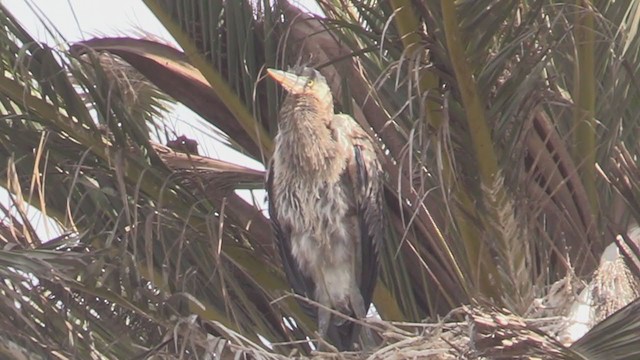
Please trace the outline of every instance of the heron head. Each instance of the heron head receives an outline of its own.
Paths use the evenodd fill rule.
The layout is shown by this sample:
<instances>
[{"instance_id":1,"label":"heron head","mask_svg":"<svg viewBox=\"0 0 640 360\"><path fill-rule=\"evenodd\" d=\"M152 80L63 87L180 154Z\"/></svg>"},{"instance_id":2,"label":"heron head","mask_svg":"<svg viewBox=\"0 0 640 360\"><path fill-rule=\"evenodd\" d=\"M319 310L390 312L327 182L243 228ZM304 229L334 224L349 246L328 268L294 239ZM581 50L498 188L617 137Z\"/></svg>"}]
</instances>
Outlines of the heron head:
<instances>
[{"instance_id":1,"label":"heron head","mask_svg":"<svg viewBox=\"0 0 640 360\"><path fill-rule=\"evenodd\" d=\"M323 102L327 101L332 102L331 92L325 78L320 72L313 68L307 67L297 67L285 72L280 70L271 69L267 69L268 74L282 86L291 94L305 96L312 96Z\"/></svg>"}]
</instances>

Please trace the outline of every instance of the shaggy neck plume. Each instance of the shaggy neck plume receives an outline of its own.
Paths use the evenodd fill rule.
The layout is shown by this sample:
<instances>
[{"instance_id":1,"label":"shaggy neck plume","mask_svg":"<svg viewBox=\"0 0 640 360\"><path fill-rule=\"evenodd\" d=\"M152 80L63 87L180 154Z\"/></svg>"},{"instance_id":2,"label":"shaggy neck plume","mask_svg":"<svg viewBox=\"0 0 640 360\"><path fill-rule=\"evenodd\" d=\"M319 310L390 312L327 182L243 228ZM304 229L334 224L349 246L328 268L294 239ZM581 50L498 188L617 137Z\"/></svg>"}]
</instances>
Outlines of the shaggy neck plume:
<instances>
[{"instance_id":1,"label":"shaggy neck plume","mask_svg":"<svg viewBox=\"0 0 640 360\"><path fill-rule=\"evenodd\" d=\"M335 141L329 128L333 115L333 106L332 102L325 103L303 96L290 95L285 101L281 110L281 121L279 125L279 146L291 150L282 152L288 155L287 164L282 165L291 167L295 170L305 172L312 176L320 176L327 171L336 155Z\"/></svg>"}]
</instances>

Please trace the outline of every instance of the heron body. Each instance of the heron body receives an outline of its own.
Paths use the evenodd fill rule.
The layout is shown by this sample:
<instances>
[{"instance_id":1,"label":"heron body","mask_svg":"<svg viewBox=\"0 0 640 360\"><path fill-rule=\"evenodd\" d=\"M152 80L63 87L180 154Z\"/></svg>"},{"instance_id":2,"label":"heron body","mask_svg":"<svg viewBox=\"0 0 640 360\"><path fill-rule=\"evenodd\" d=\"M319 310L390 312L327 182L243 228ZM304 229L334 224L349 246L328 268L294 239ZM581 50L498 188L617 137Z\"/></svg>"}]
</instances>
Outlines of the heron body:
<instances>
[{"instance_id":1,"label":"heron body","mask_svg":"<svg viewBox=\"0 0 640 360\"><path fill-rule=\"evenodd\" d=\"M295 292L321 304L315 307L302 303L304 309L317 320L320 334L340 350L350 349L357 340L359 329L353 323L331 313L327 308L361 319L365 317L370 304L377 273L377 248L383 233L381 202L381 170L372 141L363 129L348 115L334 113L332 94L323 76L313 68L299 68L294 73L269 69L269 74L289 92L280 112L278 133L275 140L275 149L269 171L267 187L270 212L277 243L287 277Z\"/></svg>"}]
</instances>

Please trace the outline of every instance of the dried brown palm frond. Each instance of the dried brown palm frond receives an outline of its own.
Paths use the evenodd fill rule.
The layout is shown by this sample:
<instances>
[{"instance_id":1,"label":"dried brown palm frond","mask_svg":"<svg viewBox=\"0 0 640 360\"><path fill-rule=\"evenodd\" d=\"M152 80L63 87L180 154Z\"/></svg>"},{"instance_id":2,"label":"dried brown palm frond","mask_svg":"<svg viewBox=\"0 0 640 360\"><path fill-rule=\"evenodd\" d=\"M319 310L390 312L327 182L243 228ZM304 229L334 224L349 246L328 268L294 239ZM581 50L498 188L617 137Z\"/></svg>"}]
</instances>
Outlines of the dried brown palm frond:
<instances>
[{"instance_id":1,"label":"dried brown palm frond","mask_svg":"<svg viewBox=\"0 0 640 360\"><path fill-rule=\"evenodd\" d=\"M452 312L457 316L463 316L466 320L457 322L447 321L432 323L387 322L373 320L366 323L382 340L381 346L368 352L321 352L315 351L310 355L302 355L294 352L286 356L278 355L266 350L219 324L211 324L225 337L221 338L211 336L192 341L207 342L213 354L222 358L244 356L259 359L334 359L338 360L361 359L375 360L382 359L544 359L591 360L589 350L579 343L571 347L565 347L555 337L541 330L550 320L549 318L523 318L503 309L479 306L467 306ZM613 315L612 319L633 314L638 302L636 301ZM588 333L586 337L591 338L602 334L600 328L604 323L594 328L594 334ZM199 326L197 321L191 321L189 326L195 328ZM627 346L633 346L630 339L623 339Z\"/></svg>"}]
</instances>

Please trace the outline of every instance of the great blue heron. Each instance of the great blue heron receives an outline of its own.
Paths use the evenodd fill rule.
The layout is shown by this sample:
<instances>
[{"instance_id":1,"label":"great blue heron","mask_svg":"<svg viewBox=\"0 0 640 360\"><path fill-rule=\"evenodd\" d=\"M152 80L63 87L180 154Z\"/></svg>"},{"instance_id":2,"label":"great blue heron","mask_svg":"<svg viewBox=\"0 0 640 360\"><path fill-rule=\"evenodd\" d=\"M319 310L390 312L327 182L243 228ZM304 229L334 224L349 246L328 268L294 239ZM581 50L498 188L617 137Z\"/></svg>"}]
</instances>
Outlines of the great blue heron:
<instances>
[{"instance_id":1,"label":"great blue heron","mask_svg":"<svg viewBox=\"0 0 640 360\"><path fill-rule=\"evenodd\" d=\"M353 118L344 114L335 114L332 95L324 77L314 68L300 67L291 72L269 69L267 73L289 92L282 105L279 116L279 127L275 142L275 150L268 174L267 183L270 216L272 220L277 244L290 285L296 293L320 303L320 308L302 302L303 307L311 317L317 319L319 334L340 350L350 350L358 340L359 327L332 313L329 309L361 319L365 317L370 304L377 276L378 248L383 236L382 201L382 172L372 140Z\"/></svg>"}]
</instances>

